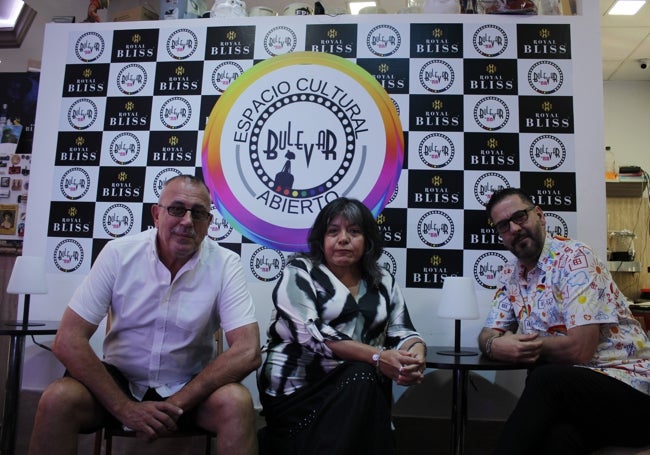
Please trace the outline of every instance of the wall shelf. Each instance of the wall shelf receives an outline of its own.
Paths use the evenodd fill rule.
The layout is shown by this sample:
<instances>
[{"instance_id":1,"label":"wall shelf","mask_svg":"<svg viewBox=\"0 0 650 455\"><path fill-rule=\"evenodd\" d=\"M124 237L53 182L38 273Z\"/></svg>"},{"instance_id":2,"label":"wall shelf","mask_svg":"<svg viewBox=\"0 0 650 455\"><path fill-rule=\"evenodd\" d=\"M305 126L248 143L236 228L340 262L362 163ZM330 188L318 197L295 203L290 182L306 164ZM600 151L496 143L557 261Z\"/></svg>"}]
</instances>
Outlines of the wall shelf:
<instances>
[{"instance_id":1,"label":"wall shelf","mask_svg":"<svg viewBox=\"0 0 650 455\"><path fill-rule=\"evenodd\" d=\"M637 273L641 271L641 263L637 261L607 261L607 266L610 272L613 273L619 272L626 273Z\"/></svg>"},{"instance_id":2,"label":"wall shelf","mask_svg":"<svg viewBox=\"0 0 650 455\"><path fill-rule=\"evenodd\" d=\"M647 181L641 177L639 180L611 181L606 181L606 197L641 197L646 187Z\"/></svg>"}]
</instances>

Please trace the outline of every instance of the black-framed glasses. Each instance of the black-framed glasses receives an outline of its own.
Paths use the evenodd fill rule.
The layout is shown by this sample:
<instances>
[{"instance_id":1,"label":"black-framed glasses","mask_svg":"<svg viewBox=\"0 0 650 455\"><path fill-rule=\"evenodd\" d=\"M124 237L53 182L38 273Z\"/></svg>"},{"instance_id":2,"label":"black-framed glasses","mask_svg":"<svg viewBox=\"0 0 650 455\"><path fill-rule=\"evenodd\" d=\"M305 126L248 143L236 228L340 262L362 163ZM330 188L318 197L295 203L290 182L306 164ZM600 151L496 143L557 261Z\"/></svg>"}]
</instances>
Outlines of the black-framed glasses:
<instances>
[{"instance_id":1,"label":"black-framed glasses","mask_svg":"<svg viewBox=\"0 0 650 455\"><path fill-rule=\"evenodd\" d=\"M523 210L519 210L515 212L507 219L498 222L493 224L498 233L503 234L510 230L510 223L513 222L518 225L524 224L528 219L528 213L536 207L534 205Z\"/></svg>"},{"instance_id":2,"label":"black-framed glasses","mask_svg":"<svg viewBox=\"0 0 650 455\"><path fill-rule=\"evenodd\" d=\"M199 221L206 221L210 219L211 213L207 211L199 209L187 208L180 206L164 206L160 204L156 204L160 207L166 209L168 214L174 217L180 218L184 217L186 212L190 211L192 220Z\"/></svg>"}]
</instances>

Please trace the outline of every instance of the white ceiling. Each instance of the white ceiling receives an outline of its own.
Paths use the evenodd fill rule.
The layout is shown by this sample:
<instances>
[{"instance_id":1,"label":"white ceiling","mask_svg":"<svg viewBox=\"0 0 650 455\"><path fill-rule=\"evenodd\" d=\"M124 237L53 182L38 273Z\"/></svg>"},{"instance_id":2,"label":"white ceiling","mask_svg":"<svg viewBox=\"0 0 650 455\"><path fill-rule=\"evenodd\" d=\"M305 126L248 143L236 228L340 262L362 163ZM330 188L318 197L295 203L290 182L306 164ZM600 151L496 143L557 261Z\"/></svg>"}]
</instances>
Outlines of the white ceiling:
<instances>
[{"instance_id":1,"label":"white ceiling","mask_svg":"<svg viewBox=\"0 0 650 455\"><path fill-rule=\"evenodd\" d=\"M618 81L650 81L650 0L636 16L609 16L604 14L616 0L600 0L602 46L603 80ZM24 0L27 4L36 10L38 14L33 26L38 28L55 16L75 16L78 23L83 21L87 14L87 0ZM264 5L280 11L293 0L245 0L248 7ZM406 5L408 0L378 0L380 5L389 12L395 12ZM320 0L327 10L346 8L347 0ZM110 0L110 8L134 4L137 0ZM639 59L649 59L648 69L640 69ZM40 59L40 50L31 58ZM37 29L28 33L44 33ZM150 0L152 4L158 5L158 0ZM213 0L205 0L207 4L212 4ZM10 0L0 0L1 5ZM306 0L309 4L314 0Z\"/></svg>"}]
</instances>

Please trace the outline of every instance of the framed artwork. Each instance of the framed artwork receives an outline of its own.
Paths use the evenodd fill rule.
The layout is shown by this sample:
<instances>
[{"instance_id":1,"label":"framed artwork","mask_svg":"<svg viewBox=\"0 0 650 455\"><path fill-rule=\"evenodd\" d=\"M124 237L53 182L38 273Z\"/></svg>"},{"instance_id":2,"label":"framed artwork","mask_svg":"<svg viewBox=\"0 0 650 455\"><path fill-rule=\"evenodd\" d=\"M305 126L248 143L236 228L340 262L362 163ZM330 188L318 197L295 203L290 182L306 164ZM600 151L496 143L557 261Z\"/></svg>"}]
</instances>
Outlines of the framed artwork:
<instances>
[{"instance_id":1,"label":"framed artwork","mask_svg":"<svg viewBox=\"0 0 650 455\"><path fill-rule=\"evenodd\" d=\"M18 206L14 204L0 204L0 234L5 235L16 235L16 219Z\"/></svg>"}]
</instances>

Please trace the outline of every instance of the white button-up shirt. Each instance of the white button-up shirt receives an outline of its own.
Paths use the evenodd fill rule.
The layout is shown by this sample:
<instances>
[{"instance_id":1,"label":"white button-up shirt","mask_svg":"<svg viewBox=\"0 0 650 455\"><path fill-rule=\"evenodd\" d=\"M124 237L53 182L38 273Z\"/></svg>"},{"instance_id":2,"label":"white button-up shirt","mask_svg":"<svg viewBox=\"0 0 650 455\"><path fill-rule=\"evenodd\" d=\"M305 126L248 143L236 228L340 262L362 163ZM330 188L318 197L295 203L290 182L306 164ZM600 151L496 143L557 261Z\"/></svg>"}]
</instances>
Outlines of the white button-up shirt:
<instances>
[{"instance_id":1,"label":"white button-up shirt","mask_svg":"<svg viewBox=\"0 0 650 455\"><path fill-rule=\"evenodd\" d=\"M140 400L148 388L154 388L163 398L179 390L206 366L215 356L214 332L221 326L226 332L245 325L256 322L253 303L246 284L239 256L209 239L204 239L199 250L180 270L172 282L169 271L158 258L156 247L156 228L138 234L117 239L107 243L97 258L91 270L71 299L69 307L85 320L98 325L110 309L111 323L103 345L104 361L117 367L129 379L131 391Z\"/></svg>"}]
</instances>

